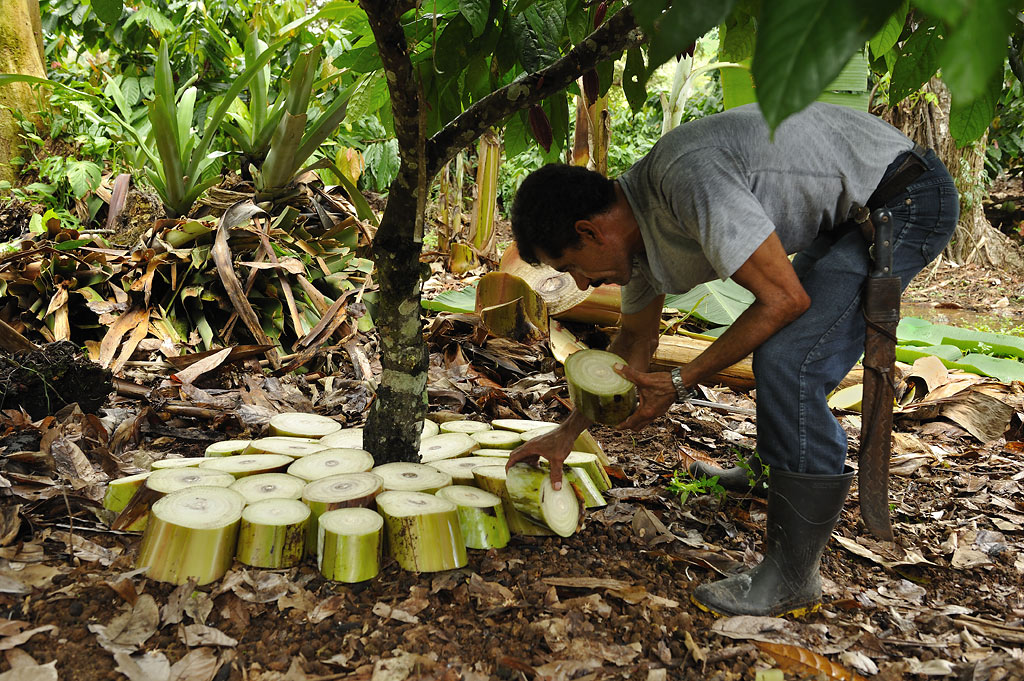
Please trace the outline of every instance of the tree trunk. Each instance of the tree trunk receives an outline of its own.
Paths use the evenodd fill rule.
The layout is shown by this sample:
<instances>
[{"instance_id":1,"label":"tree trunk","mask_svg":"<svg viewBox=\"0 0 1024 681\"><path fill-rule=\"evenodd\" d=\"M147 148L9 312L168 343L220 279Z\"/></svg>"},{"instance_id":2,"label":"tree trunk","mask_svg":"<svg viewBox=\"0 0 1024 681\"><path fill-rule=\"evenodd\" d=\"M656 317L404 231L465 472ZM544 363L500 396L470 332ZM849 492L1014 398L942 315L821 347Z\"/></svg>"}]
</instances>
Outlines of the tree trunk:
<instances>
[{"instance_id":1,"label":"tree trunk","mask_svg":"<svg viewBox=\"0 0 1024 681\"><path fill-rule=\"evenodd\" d=\"M0 73L10 73L35 76L42 78L46 77L44 64L38 0L5 0L0 6ZM9 161L18 155L19 137L19 126L9 108L32 118L41 105L31 85L20 83L0 86L0 181L14 181L15 175Z\"/></svg>"},{"instance_id":2,"label":"tree trunk","mask_svg":"<svg viewBox=\"0 0 1024 681\"><path fill-rule=\"evenodd\" d=\"M977 263L1000 267L1021 267L1020 259L1008 245L1008 238L990 225L983 212L982 201L987 185L982 181L987 137L965 147L958 147L949 130L950 93L944 83L938 78L932 78L912 104L909 98L884 113L884 118L921 146L934 149L953 176L960 195L960 217L956 231L943 256L956 264Z\"/></svg>"}]
</instances>

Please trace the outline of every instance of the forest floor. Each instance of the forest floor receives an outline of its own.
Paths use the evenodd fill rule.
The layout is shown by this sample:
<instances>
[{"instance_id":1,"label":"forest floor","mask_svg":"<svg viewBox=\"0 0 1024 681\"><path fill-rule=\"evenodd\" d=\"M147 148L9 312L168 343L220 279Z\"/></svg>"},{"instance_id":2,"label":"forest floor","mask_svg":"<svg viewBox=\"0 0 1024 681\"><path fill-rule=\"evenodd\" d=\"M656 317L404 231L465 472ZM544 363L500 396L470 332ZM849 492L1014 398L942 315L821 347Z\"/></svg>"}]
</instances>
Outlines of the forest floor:
<instances>
[{"instance_id":1,"label":"forest floor","mask_svg":"<svg viewBox=\"0 0 1024 681\"><path fill-rule=\"evenodd\" d=\"M583 529L570 538L515 538L502 550L471 551L466 568L433 574L406 572L386 558L378 578L352 586L324 580L311 563L283 572L234 568L221 581L196 589L153 582L133 568L139 535L111 532L85 512L68 517L79 491L54 487L47 472L31 473L42 455L23 454L11 488L23 504L20 526L10 505L0 516L0 680L262 681L369 680L621 679L754 680L756 670L782 667L787 678L960 679L987 681L1024 678L1024 436L1021 432L1021 386L1005 386L1015 412L1008 433L985 444L948 419L897 419L898 444L890 479L896 545L876 543L864 530L858 511L856 482L823 560L824 607L803 619L715 618L690 603L694 586L759 561L765 504L753 496L692 495L683 502L665 486L690 456L731 460L735 448L753 445L755 419L680 405L640 433L592 429L611 460L614 486L606 508L589 512ZM920 277L904 299L919 316L982 313L1005 331L1024 320L1024 275L972 267L941 267ZM209 440L236 437L228 426L180 418L165 423L137 420L133 446L156 457L198 455ZM750 395L716 389L715 398L739 406L754 406ZM85 434L93 419L64 414L63 423ZM559 420L565 408L530 412L533 418ZM845 414L855 464L857 421Z\"/></svg>"}]
</instances>

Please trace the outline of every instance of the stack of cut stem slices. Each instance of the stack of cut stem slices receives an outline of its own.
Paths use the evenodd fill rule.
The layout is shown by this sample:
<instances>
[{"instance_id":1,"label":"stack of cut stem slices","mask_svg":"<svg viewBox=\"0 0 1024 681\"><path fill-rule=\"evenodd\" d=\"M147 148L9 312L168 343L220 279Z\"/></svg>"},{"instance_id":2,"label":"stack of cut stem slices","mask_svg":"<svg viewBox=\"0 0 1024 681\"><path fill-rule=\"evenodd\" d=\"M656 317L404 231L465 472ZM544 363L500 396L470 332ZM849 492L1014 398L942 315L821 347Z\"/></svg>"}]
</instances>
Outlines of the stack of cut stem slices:
<instances>
[{"instance_id":1,"label":"stack of cut stem slices","mask_svg":"<svg viewBox=\"0 0 1024 681\"><path fill-rule=\"evenodd\" d=\"M427 573L466 566L468 549L484 550L505 548L512 536L569 536L581 527L584 509L605 505L603 494L611 485L605 469L607 460L597 441L585 431L576 441L575 450L565 462L565 486L553 491L545 461L538 466L515 465L506 476L505 464L513 448L556 427L554 423L521 419L496 419L491 422L460 420L424 423L419 463L390 463L374 466L373 455L362 449L362 429L341 427L334 419L307 413L284 413L272 418L267 437L211 443L203 457L169 457L153 463L151 469L109 482L103 504L114 529L143 533L137 561L151 579L181 584L193 578L203 585L220 579L236 560L246 566L274 569L294 567L306 560L314 561L325 578L345 582L360 582L377 576L384 552L405 569Z\"/></svg>"}]
</instances>

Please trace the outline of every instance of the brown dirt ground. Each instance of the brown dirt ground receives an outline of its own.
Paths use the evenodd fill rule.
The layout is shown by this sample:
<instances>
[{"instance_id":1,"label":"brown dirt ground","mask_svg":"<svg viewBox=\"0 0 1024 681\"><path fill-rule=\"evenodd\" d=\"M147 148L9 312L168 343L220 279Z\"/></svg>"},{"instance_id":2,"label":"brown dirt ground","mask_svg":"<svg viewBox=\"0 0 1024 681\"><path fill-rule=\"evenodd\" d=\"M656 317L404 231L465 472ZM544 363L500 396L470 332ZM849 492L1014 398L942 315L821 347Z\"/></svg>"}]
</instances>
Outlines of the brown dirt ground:
<instances>
[{"instance_id":1,"label":"brown dirt ground","mask_svg":"<svg viewBox=\"0 0 1024 681\"><path fill-rule=\"evenodd\" d=\"M884 680L938 678L1024 679L1024 594L1024 503L1021 434L982 445L951 424L943 421L900 423L899 428L926 443L921 465L893 475L891 492L900 547L921 555L918 564L864 557L833 541L824 556L825 608L809 617L774 627L755 621L731 638L714 629L717 620L689 603L694 585L759 559L765 504L752 497L691 496L683 505L664 488L686 453L729 458L730 447L752 443L752 417L733 418L680 406L638 434L595 428L614 465L616 488L607 508L589 513L584 530L569 538L515 538L505 550L471 553L466 568L439 574L413 574L386 559L378 578L351 586L325 581L311 564L280 572L235 569L221 582L200 588L181 604L174 587L149 581L131 570L138 536L103 532L98 524L80 521L75 535L91 542L70 559L56 506L36 503L17 537L0 552L0 640L17 630L5 619L25 622L23 628L54 626L10 646L45 664L54 660L61 679L160 679L166 676L124 674L131 663L101 647L96 631L136 604L137 627L151 635L119 638L137 662L163 655L172 665L191 651L205 662L169 678L218 680L387 679L707 679L719 681L753 679L755 670L782 664L783 653L773 655L754 644L754 638L795 644L824 655L830 661ZM930 307L951 302L986 312L1007 308L1024 320L1024 280L1018 275L981 269L940 267L930 279L915 283L906 300ZM856 546L887 556L886 550L865 535L857 511L855 486L836 532ZM788 679L823 673L827 667L789 667ZM161 609L159 624L141 614L149 596ZM3 580L12 573L33 585L23 594ZM750 407L749 398L725 391L721 399ZM168 453L189 454L187 443L164 443ZM8 653L0 673L26 661ZM219 629L220 639L197 624Z\"/></svg>"}]
</instances>

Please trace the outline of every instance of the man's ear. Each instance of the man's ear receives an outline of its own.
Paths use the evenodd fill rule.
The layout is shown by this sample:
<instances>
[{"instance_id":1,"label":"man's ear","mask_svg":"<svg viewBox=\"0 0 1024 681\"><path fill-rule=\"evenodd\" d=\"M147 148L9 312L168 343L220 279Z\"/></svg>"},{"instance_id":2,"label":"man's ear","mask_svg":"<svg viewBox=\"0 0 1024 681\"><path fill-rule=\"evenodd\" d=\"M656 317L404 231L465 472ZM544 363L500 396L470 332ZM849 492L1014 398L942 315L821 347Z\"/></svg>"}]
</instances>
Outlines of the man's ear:
<instances>
[{"instance_id":1,"label":"man's ear","mask_svg":"<svg viewBox=\"0 0 1024 681\"><path fill-rule=\"evenodd\" d=\"M576 221L574 226L577 234L584 243L589 242L595 242L599 244L603 241L603 232L600 226L590 219L582 219Z\"/></svg>"}]
</instances>

